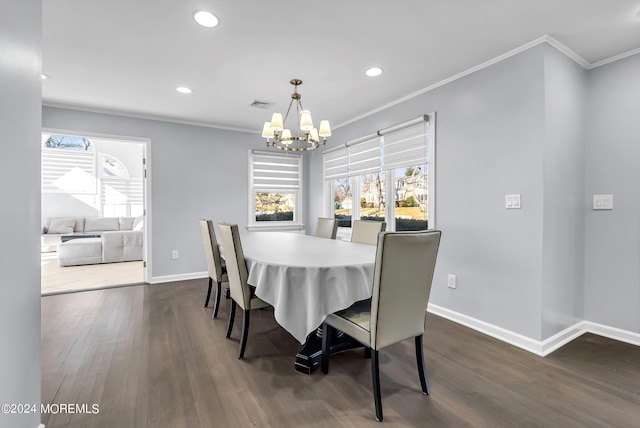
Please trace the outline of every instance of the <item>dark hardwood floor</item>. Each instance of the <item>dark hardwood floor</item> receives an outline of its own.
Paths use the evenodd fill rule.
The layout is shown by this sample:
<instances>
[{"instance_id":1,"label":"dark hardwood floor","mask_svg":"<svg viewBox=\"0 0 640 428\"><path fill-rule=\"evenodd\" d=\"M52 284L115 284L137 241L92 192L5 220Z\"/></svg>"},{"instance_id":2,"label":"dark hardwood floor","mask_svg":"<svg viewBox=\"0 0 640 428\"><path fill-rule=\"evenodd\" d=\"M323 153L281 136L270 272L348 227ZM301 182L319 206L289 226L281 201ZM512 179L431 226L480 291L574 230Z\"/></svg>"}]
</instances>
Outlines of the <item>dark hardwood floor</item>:
<instances>
[{"instance_id":1,"label":"dark hardwood floor","mask_svg":"<svg viewBox=\"0 0 640 428\"><path fill-rule=\"evenodd\" d=\"M42 403L98 404L98 414L42 414L46 428L69 427L351 427L382 426L375 420L369 360L364 359L362 350L347 351L332 358L328 376L318 371L306 376L292 368L299 344L274 321L272 310L253 311L245 360L236 360L241 322L239 313L231 340L225 340L229 301L222 301L218 319L211 320L211 308L202 308L208 281L200 280L109 289L42 297ZM429 313L425 338L425 359L432 395L421 394L412 340L381 350L380 367L384 414L387 427L640 427L640 348L587 333L544 359Z\"/></svg>"}]
</instances>

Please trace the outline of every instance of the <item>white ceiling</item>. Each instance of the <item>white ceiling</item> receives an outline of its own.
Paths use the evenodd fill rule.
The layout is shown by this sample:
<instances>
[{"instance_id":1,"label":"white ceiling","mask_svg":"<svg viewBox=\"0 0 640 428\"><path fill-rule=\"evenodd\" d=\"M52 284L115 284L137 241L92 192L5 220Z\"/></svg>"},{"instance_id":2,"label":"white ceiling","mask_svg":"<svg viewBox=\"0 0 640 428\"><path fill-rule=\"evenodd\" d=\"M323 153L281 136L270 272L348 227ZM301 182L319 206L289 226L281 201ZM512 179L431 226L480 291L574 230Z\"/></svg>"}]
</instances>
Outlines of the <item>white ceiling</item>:
<instances>
[{"instance_id":1,"label":"white ceiling","mask_svg":"<svg viewBox=\"0 0 640 428\"><path fill-rule=\"evenodd\" d=\"M312 111L314 120L327 119L336 127L547 35L574 52L586 67L632 52L640 52L640 0L203 0L45 0L43 22L43 72L52 77L43 82L43 104L258 132L274 110L286 110L292 88L288 80L298 78L305 82L299 89L304 107ZM203 9L212 11L221 21L217 28L203 28L191 19L194 11ZM254 99L277 103L270 111L248 107ZM364 71L372 66L382 67L385 73L376 79L365 76ZM187 86L195 90L189 96L176 92L176 86Z\"/></svg>"}]
</instances>

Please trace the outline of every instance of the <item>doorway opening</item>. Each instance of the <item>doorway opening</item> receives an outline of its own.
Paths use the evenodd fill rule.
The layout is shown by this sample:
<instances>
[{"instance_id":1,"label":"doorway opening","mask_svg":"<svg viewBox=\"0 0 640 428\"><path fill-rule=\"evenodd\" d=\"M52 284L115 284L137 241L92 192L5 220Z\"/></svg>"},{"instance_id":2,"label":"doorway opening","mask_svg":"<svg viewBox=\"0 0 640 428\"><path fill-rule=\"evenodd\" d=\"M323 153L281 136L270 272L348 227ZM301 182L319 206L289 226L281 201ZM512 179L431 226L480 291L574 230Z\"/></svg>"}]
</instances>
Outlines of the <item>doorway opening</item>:
<instances>
[{"instance_id":1,"label":"doorway opening","mask_svg":"<svg viewBox=\"0 0 640 428\"><path fill-rule=\"evenodd\" d=\"M41 291L43 295L54 294L143 283L147 282L149 266L147 262L149 228L148 193L148 140L52 130L44 130L42 134L41 241Z\"/></svg>"}]
</instances>

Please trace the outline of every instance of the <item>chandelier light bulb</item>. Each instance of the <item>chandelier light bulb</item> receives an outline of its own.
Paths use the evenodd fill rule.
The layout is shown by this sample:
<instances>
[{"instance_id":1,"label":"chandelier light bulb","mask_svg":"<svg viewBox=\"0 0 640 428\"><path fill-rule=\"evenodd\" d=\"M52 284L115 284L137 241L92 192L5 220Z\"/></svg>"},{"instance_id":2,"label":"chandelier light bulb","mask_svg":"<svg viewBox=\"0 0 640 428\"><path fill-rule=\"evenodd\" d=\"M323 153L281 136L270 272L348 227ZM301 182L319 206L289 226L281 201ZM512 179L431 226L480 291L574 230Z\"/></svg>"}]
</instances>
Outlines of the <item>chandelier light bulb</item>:
<instances>
[{"instance_id":1,"label":"chandelier light bulb","mask_svg":"<svg viewBox=\"0 0 640 428\"><path fill-rule=\"evenodd\" d=\"M284 125L283 120L281 113L275 112L277 113L273 113L271 121L271 127L272 131L279 132L283 130L284 129Z\"/></svg>"},{"instance_id":2,"label":"chandelier light bulb","mask_svg":"<svg viewBox=\"0 0 640 428\"><path fill-rule=\"evenodd\" d=\"M263 128L262 133L262 137L265 138L269 139L274 137L274 132L271 126L271 123L269 122L265 122Z\"/></svg>"},{"instance_id":3,"label":"chandelier light bulb","mask_svg":"<svg viewBox=\"0 0 640 428\"><path fill-rule=\"evenodd\" d=\"M282 142L283 143L287 145L291 144L292 135L290 130L288 129L284 129L283 128L282 133L280 138Z\"/></svg>"},{"instance_id":4,"label":"chandelier light bulb","mask_svg":"<svg viewBox=\"0 0 640 428\"><path fill-rule=\"evenodd\" d=\"M319 136L317 128L313 128L312 130L311 128L310 134L311 140L316 141L316 142L319 141ZM312 144L314 143L310 142L308 143Z\"/></svg>"},{"instance_id":5,"label":"chandelier light bulb","mask_svg":"<svg viewBox=\"0 0 640 428\"><path fill-rule=\"evenodd\" d=\"M329 136L331 136L331 132L330 125L328 120L321 120L320 125L319 132L319 136L325 138Z\"/></svg>"},{"instance_id":6,"label":"chandelier light bulb","mask_svg":"<svg viewBox=\"0 0 640 428\"><path fill-rule=\"evenodd\" d=\"M312 120L310 111L306 110L303 110L301 114L300 125L300 129L303 131L307 132L313 129L314 128Z\"/></svg>"}]
</instances>

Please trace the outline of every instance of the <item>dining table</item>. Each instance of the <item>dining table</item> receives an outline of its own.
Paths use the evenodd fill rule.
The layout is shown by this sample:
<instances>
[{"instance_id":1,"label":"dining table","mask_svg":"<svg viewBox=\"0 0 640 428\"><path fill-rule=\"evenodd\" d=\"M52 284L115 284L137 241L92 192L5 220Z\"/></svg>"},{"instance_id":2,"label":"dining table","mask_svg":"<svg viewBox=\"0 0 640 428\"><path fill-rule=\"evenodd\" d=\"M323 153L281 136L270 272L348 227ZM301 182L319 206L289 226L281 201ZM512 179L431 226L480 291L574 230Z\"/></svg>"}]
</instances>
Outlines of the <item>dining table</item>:
<instances>
[{"instance_id":1,"label":"dining table","mask_svg":"<svg viewBox=\"0 0 640 428\"><path fill-rule=\"evenodd\" d=\"M316 368L321 356L321 339L316 333L327 315L349 307L354 303L371 297L376 253L376 246L335 239L328 239L299 233L267 231L247 231L241 234L241 241L248 272L247 283L255 287L255 295L273 306L275 320L299 342L304 346L296 357L295 369L309 374ZM339 339L334 346L341 347Z\"/></svg>"}]
</instances>

